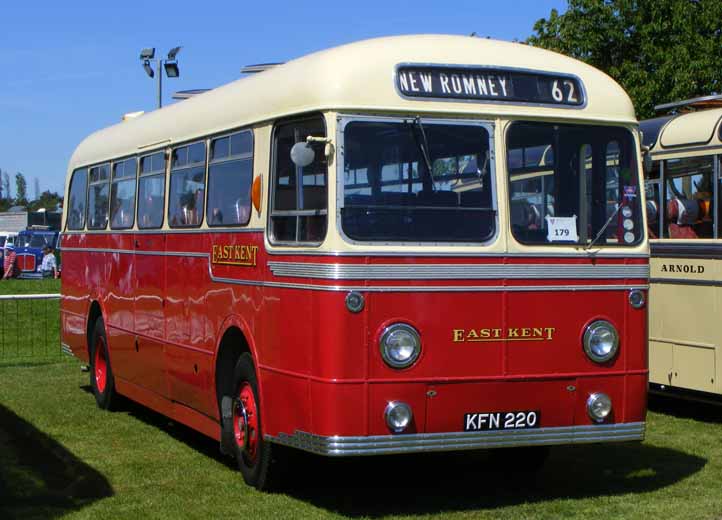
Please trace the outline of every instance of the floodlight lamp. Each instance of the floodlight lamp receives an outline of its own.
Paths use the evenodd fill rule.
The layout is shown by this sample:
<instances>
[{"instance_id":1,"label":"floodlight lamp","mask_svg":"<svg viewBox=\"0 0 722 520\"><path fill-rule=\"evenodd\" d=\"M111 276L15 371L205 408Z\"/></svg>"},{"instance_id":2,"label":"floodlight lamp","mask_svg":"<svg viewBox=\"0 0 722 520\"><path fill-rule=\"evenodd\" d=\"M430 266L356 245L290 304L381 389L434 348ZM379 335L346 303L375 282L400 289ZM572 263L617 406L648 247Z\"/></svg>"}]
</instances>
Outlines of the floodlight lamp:
<instances>
[{"instance_id":1,"label":"floodlight lamp","mask_svg":"<svg viewBox=\"0 0 722 520\"><path fill-rule=\"evenodd\" d=\"M140 59L149 60L149 59L153 59L155 54L155 48L143 48L140 55Z\"/></svg>"},{"instance_id":2,"label":"floodlight lamp","mask_svg":"<svg viewBox=\"0 0 722 520\"><path fill-rule=\"evenodd\" d=\"M168 52L167 59L173 61L171 60L175 60L176 56L182 47L178 46L173 48Z\"/></svg>"},{"instance_id":3,"label":"floodlight lamp","mask_svg":"<svg viewBox=\"0 0 722 520\"><path fill-rule=\"evenodd\" d=\"M154 78L154 73L153 69L150 64L149 60L146 59L143 64L143 67L146 73L150 78Z\"/></svg>"},{"instance_id":4,"label":"floodlight lamp","mask_svg":"<svg viewBox=\"0 0 722 520\"><path fill-rule=\"evenodd\" d=\"M179 71L178 64L175 62L166 62L163 64L167 77L171 78L175 78L179 77Z\"/></svg>"}]
</instances>

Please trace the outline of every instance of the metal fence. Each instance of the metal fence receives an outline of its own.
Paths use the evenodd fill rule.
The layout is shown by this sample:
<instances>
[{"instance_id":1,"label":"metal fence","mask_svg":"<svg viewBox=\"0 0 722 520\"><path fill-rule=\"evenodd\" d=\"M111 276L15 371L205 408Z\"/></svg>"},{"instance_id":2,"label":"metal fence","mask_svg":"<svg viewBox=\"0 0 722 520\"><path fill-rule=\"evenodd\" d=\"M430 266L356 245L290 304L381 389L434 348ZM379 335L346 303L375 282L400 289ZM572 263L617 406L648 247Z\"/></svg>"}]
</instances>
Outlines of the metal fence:
<instances>
[{"instance_id":1,"label":"metal fence","mask_svg":"<svg viewBox=\"0 0 722 520\"><path fill-rule=\"evenodd\" d=\"M0 365L6 365L30 363L42 363L58 361L62 358L60 343L60 331L59 294L29 294L27 295L0 295Z\"/></svg>"}]
</instances>

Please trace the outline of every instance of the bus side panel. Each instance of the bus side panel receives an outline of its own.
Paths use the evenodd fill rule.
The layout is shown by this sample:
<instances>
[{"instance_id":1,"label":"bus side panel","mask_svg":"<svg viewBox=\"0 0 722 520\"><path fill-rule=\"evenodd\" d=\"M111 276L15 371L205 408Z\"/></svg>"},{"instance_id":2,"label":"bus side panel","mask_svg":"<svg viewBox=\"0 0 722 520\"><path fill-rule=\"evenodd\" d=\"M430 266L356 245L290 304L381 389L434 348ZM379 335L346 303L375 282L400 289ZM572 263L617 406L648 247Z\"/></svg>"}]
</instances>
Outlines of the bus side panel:
<instances>
[{"instance_id":1,"label":"bus side panel","mask_svg":"<svg viewBox=\"0 0 722 520\"><path fill-rule=\"evenodd\" d=\"M105 315L106 328L109 335L109 342L112 346L113 354L113 371L119 377L134 381L138 380L137 374L139 367L135 354L134 318L133 313L133 244L133 236L129 234L108 234L106 239L108 248L114 251L105 253L107 264L107 276L104 288L106 294Z\"/></svg>"},{"instance_id":2,"label":"bus side panel","mask_svg":"<svg viewBox=\"0 0 722 520\"><path fill-rule=\"evenodd\" d=\"M166 257L166 292L165 303L166 343L164 357L167 374L170 398L205 413L217 413L208 409L208 395L213 394L214 354L215 343L208 333L208 312L206 294L210 285L207 257L172 254ZM180 233L167 235L166 249L168 253L209 253L209 237L204 234L185 235Z\"/></svg>"},{"instance_id":3,"label":"bus side panel","mask_svg":"<svg viewBox=\"0 0 722 520\"><path fill-rule=\"evenodd\" d=\"M63 253L63 270L61 280L61 300L60 304L61 316L61 342L69 346L75 356L84 362L89 362L89 356L86 338L86 323L89 305L89 300L85 276L87 266L86 261L88 253L78 251L66 250ZM73 248L79 248L84 246L85 241L84 236L77 234L63 236L62 247Z\"/></svg>"}]
</instances>

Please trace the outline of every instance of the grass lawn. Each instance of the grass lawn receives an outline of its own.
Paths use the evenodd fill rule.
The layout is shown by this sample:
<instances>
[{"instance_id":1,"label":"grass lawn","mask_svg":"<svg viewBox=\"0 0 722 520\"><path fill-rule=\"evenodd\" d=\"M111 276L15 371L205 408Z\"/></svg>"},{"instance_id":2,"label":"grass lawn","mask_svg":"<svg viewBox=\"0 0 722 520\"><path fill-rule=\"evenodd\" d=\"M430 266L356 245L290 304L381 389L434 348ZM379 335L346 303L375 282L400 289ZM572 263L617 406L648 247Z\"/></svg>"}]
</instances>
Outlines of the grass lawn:
<instances>
[{"instance_id":1,"label":"grass lawn","mask_svg":"<svg viewBox=\"0 0 722 520\"><path fill-rule=\"evenodd\" d=\"M56 362L61 359L59 328L59 300L12 300L0 299L0 366L34 363ZM12 279L0 281L0 295L31 294L56 294L60 292L60 280L53 279L27 280Z\"/></svg>"},{"instance_id":2,"label":"grass lawn","mask_svg":"<svg viewBox=\"0 0 722 520\"><path fill-rule=\"evenodd\" d=\"M647 439L643 444L594 445L554 449L544 469L535 478L491 464L485 454L435 454L353 460L335 460L302 456L289 477L295 484L279 494L261 494L246 486L230 461L218 454L217 443L128 401L116 412L98 411L88 387L88 375L80 372L76 363L58 363L39 366L0 367L0 518L46 518L67 515L72 518L344 518L622 518L705 519L722 518L722 409L665 400L652 400Z\"/></svg>"}]
</instances>

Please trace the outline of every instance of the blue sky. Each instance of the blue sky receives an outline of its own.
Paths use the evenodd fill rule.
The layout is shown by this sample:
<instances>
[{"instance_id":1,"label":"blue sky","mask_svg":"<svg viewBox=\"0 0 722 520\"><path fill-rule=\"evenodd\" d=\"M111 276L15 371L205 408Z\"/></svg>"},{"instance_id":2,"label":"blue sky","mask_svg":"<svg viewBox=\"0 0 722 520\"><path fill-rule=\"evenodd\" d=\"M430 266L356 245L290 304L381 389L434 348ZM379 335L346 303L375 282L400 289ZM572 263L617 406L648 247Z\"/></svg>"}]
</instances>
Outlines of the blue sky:
<instances>
[{"instance_id":1,"label":"blue sky","mask_svg":"<svg viewBox=\"0 0 722 520\"><path fill-rule=\"evenodd\" d=\"M321 49L371 37L416 33L476 34L507 40L527 38L536 20L548 16L551 9L565 10L566 0L474 1L399 1L387 0L291 2L280 1L138 2L129 0L116 2L39 0L3 2L0 30L0 168L14 176L18 170L24 173L28 181L29 195L34 197L33 178L39 178L41 190L63 191L67 162L76 146L89 133L119 121L122 114L139 110L152 111L156 105L156 83L145 75L138 57L141 48L154 46L162 54L178 44L184 46L178 56L181 78L164 80L164 103L170 103L172 91L214 87L239 78L242 65L271 61L284 61Z\"/></svg>"}]
</instances>

